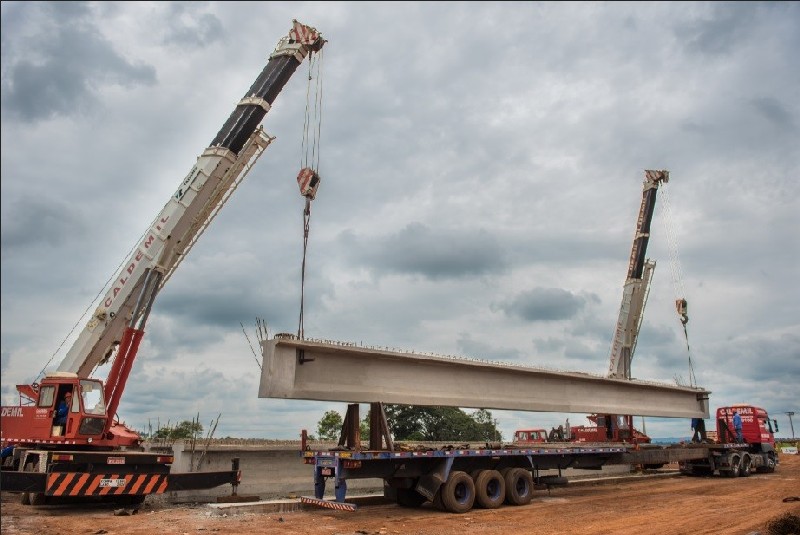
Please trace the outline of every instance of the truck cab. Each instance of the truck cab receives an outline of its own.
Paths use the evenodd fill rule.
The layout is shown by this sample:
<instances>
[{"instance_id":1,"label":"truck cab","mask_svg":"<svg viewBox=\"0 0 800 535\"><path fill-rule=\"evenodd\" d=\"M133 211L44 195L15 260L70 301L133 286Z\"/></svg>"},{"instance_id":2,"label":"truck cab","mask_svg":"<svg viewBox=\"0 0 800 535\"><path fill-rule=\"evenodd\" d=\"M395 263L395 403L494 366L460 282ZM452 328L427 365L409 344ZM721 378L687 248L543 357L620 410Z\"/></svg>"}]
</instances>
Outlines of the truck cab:
<instances>
[{"instance_id":1,"label":"truck cab","mask_svg":"<svg viewBox=\"0 0 800 535\"><path fill-rule=\"evenodd\" d=\"M547 433L545 429L536 428L538 429L526 429L516 430L514 434L514 443L522 444L537 443L542 443L547 442Z\"/></svg>"},{"instance_id":2,"label":"truck cab","mask_svg":"<svg viewBox=\"0 0 800 535\"><path fill-rule=\"evenodd\" d=\"M752 445L768 445L769 449L774 449L775 445L774 433L779 432L777 421L770 419L766 410L751 405L741 404L718 408L716 417L717 427L717 436L720 443L735 443L735 433L733 421L734 414L737 410L742 421L742 433L745 443Z\"/></svg>"}]
</instances>

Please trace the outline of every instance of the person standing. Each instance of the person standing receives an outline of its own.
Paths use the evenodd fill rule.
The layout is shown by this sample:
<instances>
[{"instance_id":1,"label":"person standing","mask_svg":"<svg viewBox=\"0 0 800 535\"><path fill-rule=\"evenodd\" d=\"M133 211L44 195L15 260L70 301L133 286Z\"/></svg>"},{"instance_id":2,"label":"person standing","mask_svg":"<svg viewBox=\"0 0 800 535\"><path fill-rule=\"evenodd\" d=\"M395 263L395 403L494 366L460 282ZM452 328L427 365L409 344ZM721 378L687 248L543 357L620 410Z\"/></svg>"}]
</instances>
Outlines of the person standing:
<instances>
[{"instance_id":1,"label":"person standing","mask_svg":"<svg viewBox=\"0 0 800 535\"><path fill-rule=\"evenodd\" d=\"M693 418L691 425L693 431L692 442L701 442L705 440L705 426L703 418Z\"/></svg>"},{"instance_id":2,"label":"person standing","mask_svg":"<svg viewBox=\"0 0 800 535\"><path fill-rule=\"evenodd\" d=\"M742 421L741 417L738 412L738 410L734 410L733 417L733 425L737 443L744 443L743 433L742 426Z\"/></svg>"}]
</instances>

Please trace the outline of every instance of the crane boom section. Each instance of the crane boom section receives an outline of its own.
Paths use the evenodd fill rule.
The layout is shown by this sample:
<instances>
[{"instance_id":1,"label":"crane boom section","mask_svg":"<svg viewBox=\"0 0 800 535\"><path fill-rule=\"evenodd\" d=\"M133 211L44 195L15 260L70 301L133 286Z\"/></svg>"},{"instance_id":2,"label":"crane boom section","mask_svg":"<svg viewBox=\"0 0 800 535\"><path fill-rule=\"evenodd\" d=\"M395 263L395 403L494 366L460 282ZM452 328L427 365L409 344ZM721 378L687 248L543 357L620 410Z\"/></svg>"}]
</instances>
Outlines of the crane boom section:
<instances>
[{"instance_id":1,"label":"crane boom section","mask_svg":"<svg viewBox=\"0 0 800 535\"><path fill-rule=\"evenodd\" d=\"M643 185L642 199L638 216L623 294L612 343L608 376L614 378L631 378L631 363L643 317L643 314L656 262L645 258L650 234L650 228L655 208L656 196L659 185L669 181L669 172L665 170L646 170Z\"/></svg>"},{"instance_id":2,"label":"crane boom section","mask_svg":"<svg viewBox=\"0 0 800 535\"><path fill-rule=\"evenodd\" d=\"M59 366L57 371L75 373L80 377L88 377L96 367L110 359L119 344L126 327L134 325L145 311L135 306L148 270L156 270L164 275L159 285L151 292L157 292L170 276L273 138L265 134L260 125L277 96L306 56L321 49L325 42L315 29L295 21L290 33L281 39L265 67L214 138L210 145L202 154L154 221L133 253L124 264L97 308Z\"/></svg>"}]
</instances>

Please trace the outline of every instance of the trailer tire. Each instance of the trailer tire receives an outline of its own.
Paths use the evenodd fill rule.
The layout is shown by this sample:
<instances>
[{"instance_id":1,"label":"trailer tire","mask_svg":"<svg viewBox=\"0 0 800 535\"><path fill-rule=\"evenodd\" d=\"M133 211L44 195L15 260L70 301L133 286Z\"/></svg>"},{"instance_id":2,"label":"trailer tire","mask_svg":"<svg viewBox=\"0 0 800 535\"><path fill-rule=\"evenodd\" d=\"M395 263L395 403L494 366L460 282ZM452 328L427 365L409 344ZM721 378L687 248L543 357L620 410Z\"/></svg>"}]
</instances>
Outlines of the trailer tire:
<instances>
[{"instance_id":1,"label":"trailer tire","mask_svg":"<svg viewBox=\"0 0 800 535\"><path fill-rule=\"evenodd\" d=\"M475 479L475 485L476 501L480 507L488 509L494 509L500 507L505 499L506 492L505 487L505 481L502 475L497 470L480 470Z\"/></svg>"},{"instance_id":2,"label":"trailer tire","mask_svg":"<svg viewBox=\"0 0 800 535\"><path fill-rule=\"evenodd\" d=\"M473 479L466 473L462 471L453 471L440 489L441 499L445 510L453 513L462 514L472 509L475 499L475 485Z\"/></svg>"},{"instance_id":3,"label":"trailer tire","mask_svg":"<svg viewBox=\"0 0 800 535\"><path fill-rule=\"evenodd\" d=\"M399 505L404 507L415 508L419 507L428 500L420 493L413 489L398 488L396 491L396 503Z\"/></svg>"},{"instance_id":4,"label":"trailer tire","mask_svg":"<svg viewBox=\"0 0 800 535\"><path fill-rule=\"evenodd\" d=\"M506 472L504 476L506 493L505 502L511 505L526 505L530 503L532 499L533 487L533 480L530 472L522 468L512 468Z\"/></svg>"},{"instance_id":5,"label":"trailer tire","mask_svg":"<svg viewBox=\"0 0 800 535\"><path fill-rule=\"evenodd\" d=\"M721 472L727 477L735 478L739 476L740 472L740 459L738 455L734 455L731 459L730 464L730 468Z\"/></svg>"},{"instance_id":6,"label":"trailer tire","mask_svg":"<svg viewBox=\"0 0 800 535\"><path fill-rule=\"evenodd\" d=\"M766 456L766 464L762 466L757 467L756 471L760 473L771 473L775 472L776 467L776 463L775 456L774 452L769 452Z\"/></svg>"},{"instance_id":7,"label":"trailer tire","mask_svg":"<svg viewBox=\"0 0 800 535\"><path fill-rule=\"evenodd\" d=\"M739 477L748 477L752 474L751 462L751 458L749 455L745 454L742 458L740 465L740 470Z\"/></svg>"},{"instance_id":8,"label":"trailer tire","mask_svg":"<svg viewBox=\"0 0 800 535\"><path fill-rule=\"evenodd\" d=\"M441 491L443 486L442 484L435 494L432 503L433 507L442 511L446 511L442 500L442 493Z\"/></svg>"}]
</instances>

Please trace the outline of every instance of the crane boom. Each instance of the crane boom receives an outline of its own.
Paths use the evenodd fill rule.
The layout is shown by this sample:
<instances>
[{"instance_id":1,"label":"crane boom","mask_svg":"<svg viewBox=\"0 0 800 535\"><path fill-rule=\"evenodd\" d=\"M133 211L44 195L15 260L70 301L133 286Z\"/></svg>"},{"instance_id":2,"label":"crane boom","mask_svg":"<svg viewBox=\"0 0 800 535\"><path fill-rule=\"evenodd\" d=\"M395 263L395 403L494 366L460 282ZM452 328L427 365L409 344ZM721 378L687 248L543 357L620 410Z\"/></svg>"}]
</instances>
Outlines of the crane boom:
<instances>
[{"instance_id":1,"label":"crane boom","mask_svg":"<svg viewBox=\"0 0 800 535\"><path fill-rule=\"evenodd\" d=\"M97 308L58 367L57 371L74 373L81 377L88 377L97 366L109 360L120 345L126 328L138 326L141 331L155 296L269 144L274 139L265 133L260 125L278 94L307 55L320 50L325 42L317 30L294 20L290 33L279 41L267 64L214 138L209 147L205 149L145 234L139 245L123 266ZM151 272L159 273L155 285Z\"/></svg>"},{"instance_id":2,"label":"crane boom","mask_svg":"<svg viewBox=\"0 0 800 535\"><path fill-rule=\"evenodd\" d=\"M656 262L646 258L646 251L649 240L651 223L655 207L656 195L659 186L669 181L669 172L665 170L646 170L643 185L643 193L629 263L627 275L623 290L623 295L611 347L608 377L631 379L631 363L637 340Z\"/></svg>"}]
</instances>

